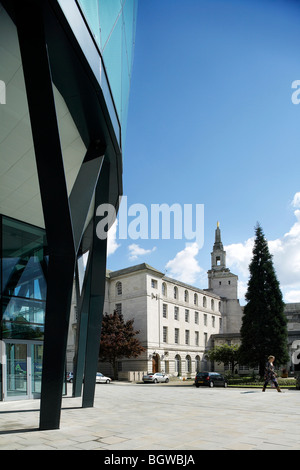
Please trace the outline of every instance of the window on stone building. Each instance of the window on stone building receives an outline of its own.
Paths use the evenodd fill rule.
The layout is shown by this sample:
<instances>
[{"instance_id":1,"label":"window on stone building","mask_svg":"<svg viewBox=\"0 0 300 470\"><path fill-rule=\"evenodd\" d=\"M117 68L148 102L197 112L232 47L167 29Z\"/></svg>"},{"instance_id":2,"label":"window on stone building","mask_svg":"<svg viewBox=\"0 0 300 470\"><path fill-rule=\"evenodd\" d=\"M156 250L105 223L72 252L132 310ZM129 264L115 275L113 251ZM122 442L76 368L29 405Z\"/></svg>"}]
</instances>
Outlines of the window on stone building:
<instances>
[{"instance_id":1,"label":"window on stone building","mask_svg":"<svg viewBox=\"0 0 300 470\"><path fill-rule=\"evenodd\" d=\"M194 305L198 305L198 296L195 292L194 297Z\"/></svg>"},{"instance_id":2,"label":"window on stone building","mask_svg":"<svg viewBox=\"0 0 300 470\"><path fill-rule=\"evenodd\" d=\"M165 298L167 295L167 288L166 283L162 283L162 294Z\"/></svg>"},{"instance_id":3,"label":"window on stone building","mask_svg":"<svg viewBox=\"0 0 300 470\"><path fill-rule=\"evenodd\" d=\"M177 299L178 297L178 290L176 286L174 288L174 299Z\"/></svg>"},{"instance_id":4,"label":"window on stone building","mask_svg":"<svg viewBox=\"0 0 300 470\"><path fill-rule=\"evenodd\" d=\"M167 343L168 335L168 328L165 326L163 326L163 342L166 343Z\"/></svg>"},{"instance_id":5,"label":"window on stone building","mask_svg":"<svg viewBox=\"0 0 300 470\"><path fill-rule=\"evenodd\" d=\"M167 318L167 304L163 304L163 318Z\"/></svg>"},{"instance_id":6,"label":"window on stone building","mask_svg":"<svg viewBox=\"0 0 300 470\"><path fill-rule=\"evenodd\" d=\"M191 358L188 354L186 357L186 372L190 373L191 371Z\"/></svg>"},{"instance_id":7,"label":"window on stone building","mask_svg":"<svg viewBox=\"0 0 300 470\"><path fill-rule=\"evenodd\" d=\"M199 312L195 312L195 324L199 324Z\"/></svg>"},{"instance_id":8,"label":"window on stone building","mask_svg":"<svg viewBox=\"0 0 300 470\"><path fill-rule=\"evenodd\" d=\"M190 339L190 332L189 330L185 330L185 344L188 345L189 345Z\"/></svg>"},{"instance_id":9,"label":"window on stone building","mask_svg":"<svg viewBox=\"0 0 300 470\"><path fill-rule=\"evenodd\" d=\"M204 334L204 345L206 348L207 344L208 336L206 332Z\"/></svg>"},{"instance_id":10,"label":"window on stone building","mask_svg":"<svg viewBox=\"0 0 300 470\"><path fill-rule=\"evenodd\" d=\"M116 291L117 295L122 295L122 284L119 280L116 284Z\"/></svg>"},{"instance_id":11,"label":"window on stone building","mask_svg":"<svg viewBox=\"0 0 300 470\"><path fill-rule=\"evenodd\" d=\"M179 342L179 329L177 328L175 328L174 335L174 340L175 344L178 344Z\"/></svg>"},{"instance_id":12,"label":"window on stone building","mask_svg":"<svg viewBox=\"0 0 300 470\"><path fill-rule=\"evenodd\" d=\"M121 303L117 303L116 305L115 303L115 308L116 312L120 315L122 314L122 305Z\"/></svg>"},{"instance_id":13,"label":"window on stone building","mask_svg":"<svg viewBox=\"0 0 300 470\"><path fill-rule=\"evenodd\" d=\"M206 309L207 305L207 300L205 296L203 298L203 307L205 307Z\"/></svg>"},{"instance_id":14,"label":"window on stone building","mask_svg":"<svg viewBox=\"0 0 300 470\"><path fill-rule=\"evenodd\" d=\"M199 346L199 332L196 331L195 334L195 345L198 346Z\"/></svg>"},{"instance_id":15,"label":"window on stone building","mask_svg":"<svg viewBox=\"0 0 300 470\"><path fill-rule=\"evenodd\" d=\"M204 326L207 326L207 314L204 314L203 318L204 322Z\"/></svg>"},{"instance_id":16,"label":"window on stone building","mask_svg":"<svg viewBox=\"0 0 300 470\"><path fill-rule=\"evenodd\" d=\"M174 309L174 318L175 320L179 320L179 307L175 306Z\"/></svg>"},{"instance_id":17,"label":"window on stone building","mask_svg":"<svg viewBox=\"0 0 300 470\"><path fill-rule=\"evenodd\" d=\"M153 279L151 279L151 287L157 289L158 283L157 285L157 280Z\"/></svg>"},{"instance_id":18,"label":"window on stone building","mask_svg":"<svg viewBox=\"0 0 300 470\"><path fill-rule=\"evenodd\" d=\"M189 310L187 309L185 309L185 322L189 322Z\"/></svg>"},{"instance_id":19,"label":"window on stone building","mask_svg":"<svg viewBox=\"0 0 300 470\"><path fill-rule=\"evenodd\" d=\"M188 302L189 300L189 295L187 290L185 290L184 297L185 302Z\"/></svg>"},{"instance_id":20,"label":"window on stone building","mask_svg":"<svg viewBox=\"0 0 300 470\"><path fill-rule=\"evenodd\" d=\"M215 311L214 310L214 301L215 300L211 299L211 310Z\"/></svg>"},{"instance_id":21,"label":"window on stone building","mask_svg":"<svg viewBox=\"0 0 300 470\"><path fill-rule=\"evenodd\" d=\"M215 327L215 316L212 316L212 327Z\"/></svg>"}]
</instances>

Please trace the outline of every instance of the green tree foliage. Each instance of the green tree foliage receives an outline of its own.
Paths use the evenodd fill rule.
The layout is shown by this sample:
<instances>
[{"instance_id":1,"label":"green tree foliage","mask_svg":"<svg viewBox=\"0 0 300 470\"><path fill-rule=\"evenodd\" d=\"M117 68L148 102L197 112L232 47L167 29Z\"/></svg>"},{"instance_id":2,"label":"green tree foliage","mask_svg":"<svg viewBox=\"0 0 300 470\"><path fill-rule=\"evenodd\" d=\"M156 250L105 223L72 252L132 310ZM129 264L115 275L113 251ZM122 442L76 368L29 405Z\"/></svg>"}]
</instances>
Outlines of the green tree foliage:
<instances>
[{"instance_id":1,"label":"green tree foliage","mask_svg":"<svg viewBox=\"0 0 300 470\"><path fill-rule=\"evenodd\" d=\"M239 345L233 345L223 344L225 345L217 346L206 353L210 361L214 361L218 363L218 364L222 363L226 365L230 365L231 371L234 374L234 368L239 362Z\"/></svg>"},{"instance_id":2,"label":"green tree foliage","mask_svg":"<svg viewBox=\"0 0 300 470\"><path fill-rule=\"evenodd\" d=\"M275 365L278 367L289 360L287 345L287 321L284 311L284 304L280 288L273 265L272 257L269 251L268 245L261 227L258 223L255 229L256 236L253 251L253 257L249 267L250 275L246 296L247 304L245 305L241 331L241 348L240 346L241 363L253 367L259 365L259 372L261 376L263 375L265 364L269 355L275 355Z\"/></svg>"},{"instance_id":3,"label":"green tree foliage","mask_svg":"<svg viewBox=\"0 0 300 470\"><path fill-rule=\"evenodd\" d=\"M138 330L134 330L133 326L134 320L129 320L125 322L123 316L115 311L113 314L105 314L102 321L101 336L99 356L100 360L111 363L114 373L114 379L117 379L117 361L125 357L127 358L138 357L145 349L140 343L136 336L139 332Z\"/></svg>"}]
</instances>

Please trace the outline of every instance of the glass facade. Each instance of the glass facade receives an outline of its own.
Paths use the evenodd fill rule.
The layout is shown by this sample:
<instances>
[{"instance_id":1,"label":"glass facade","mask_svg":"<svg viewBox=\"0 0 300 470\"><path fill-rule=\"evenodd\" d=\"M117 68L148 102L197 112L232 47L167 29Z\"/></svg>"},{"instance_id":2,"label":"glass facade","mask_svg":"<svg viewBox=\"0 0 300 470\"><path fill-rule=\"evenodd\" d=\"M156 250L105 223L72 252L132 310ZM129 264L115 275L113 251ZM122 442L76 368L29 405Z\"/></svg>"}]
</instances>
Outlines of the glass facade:
<instances>
[{"instance_id":1,"label":"glass facade","mask_svg":"<svg viewBox=\"0 0 300 470\"><path fill-rule=\"evenodd\" d=\"M45 230L2 216L1 229L1 304L2 318L1 339L7 338L16 339L43 339L46 293L47 249Z\"/></svg>"},{"instance_id":2,"label":"glass facade","mask_svg":"<svg viewBox=\"0 0 300 470\"><path fill-rule=\"evenodd\" d=\"M79 0L80 6L101 53L105 66L110 86L121 125L122 129L122 136L124 136L126 131L126 125L132 69L134 50L138 0Z\"/></svg>"},{"instance_id":3,"label":"glass facade","mask_svg":"<svg viewBox=\"0 0 300 470\"><path fill-rule=\"evenodd\" d=\"M47 253L47 244L44 230L4 216L0 216L0 282L1 290L0 303L1 321L0 338L2 342L1 375L2 389L5 399L14 399L18 397L35 397L40 394L41 385L45 308L46 303Z\"/></svg>"}]
</instances>

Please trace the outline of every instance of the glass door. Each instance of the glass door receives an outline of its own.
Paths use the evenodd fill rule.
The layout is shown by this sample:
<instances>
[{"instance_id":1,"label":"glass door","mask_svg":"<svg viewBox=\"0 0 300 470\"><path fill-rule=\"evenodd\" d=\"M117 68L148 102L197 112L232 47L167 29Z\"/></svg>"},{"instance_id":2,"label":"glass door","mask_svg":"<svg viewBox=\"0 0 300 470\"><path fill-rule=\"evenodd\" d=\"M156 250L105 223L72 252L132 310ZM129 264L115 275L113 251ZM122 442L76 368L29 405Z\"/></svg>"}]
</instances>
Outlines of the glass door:
<instances>
[{"instance_id":1,"label":"glass door","mask_svg":"<svg viewBox=\"0 0 300 470\"><path fill-rule=\"evenodd\" d=\"M28 372L27 349L27 344L13 343L6 343L6 391L5 396L7 399L26 398L28 397Z\"/></svg>"},{"instance_id":2,"label":"glass door","mask_svg":"<svg viewBox=\"0 0 300 470\"><path fill-rule=\"evenodd\" d=\"M42 368L43 348L43 344L32 343L30 346L31 350L30 352L31 368L31 396L34 398L39 398L41 393Z\"/></svg>"},{"instance_id":3,"label":"glass door","mask_svg":"<svg viewBox=\"0 0 300 470\"><path fill-rule=\"evenodd\" d=\"M10 340L5 342L5 357L3 361L5 365L4 370L3 382L4 386L4 400L14 400L32 398L39 398L41 391L42 363L43 347L42 343L35 342L19 341Z\"/></svg>"}]
</instances>

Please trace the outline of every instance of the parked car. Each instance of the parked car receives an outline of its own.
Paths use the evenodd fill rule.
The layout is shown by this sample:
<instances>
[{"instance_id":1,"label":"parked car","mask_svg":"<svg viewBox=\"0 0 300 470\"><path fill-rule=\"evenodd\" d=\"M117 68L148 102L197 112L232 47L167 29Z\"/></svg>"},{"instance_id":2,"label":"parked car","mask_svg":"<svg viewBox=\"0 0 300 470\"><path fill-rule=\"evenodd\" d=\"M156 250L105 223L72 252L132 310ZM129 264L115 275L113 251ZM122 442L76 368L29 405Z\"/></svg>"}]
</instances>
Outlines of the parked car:
<instances>
[{"instance_id":1,"label":"parked car","mask_svg":"<svg viewBox=\"0 0 300 470\"><path fill-rule=\"evenodd\" d=\"M72 383L73 381L73 372L68 372L67 375L67 382L68 382Z\"/></svg>"},{"instance_id":2,"label":"parked car","mask_svg":"<svg viewBox=\"0 0 300 470\"><path fill-rule=\"evenodd\" d=\"M195 381L195 385L197 388L202 385L212 387L216 386L220 386L227 387L227 382L226 378L222 375L218 373L214 372L199 372L196 374Z\"/></svg>"},{"instance_id":3,"label":"parked car","mask_svg":"<svg viewBox=\"0 0 300 470\"><path fill-rule=\"evenodd\" d=\"M168 383L169 381L169 379L167 375L163 373L147 373L147 374L143 376L143 382L146 383L156 383L161 382Z\"/></svg>"},{"instance_id":4,"label":"parked car","mask_svg":"<svg viewBox=\"0 0 300 470\"><path fill-rule=\"evenodd\" d=\"M96 383L107 383L107 384L111 382L112 379L103 375L103 374L98 372L96 375Z\"/></svg>"}]
</instances>

